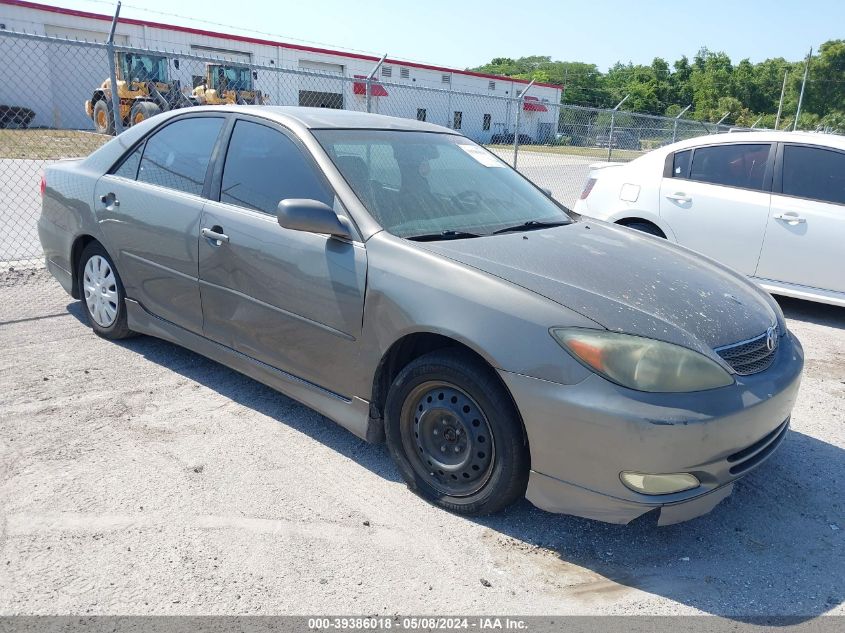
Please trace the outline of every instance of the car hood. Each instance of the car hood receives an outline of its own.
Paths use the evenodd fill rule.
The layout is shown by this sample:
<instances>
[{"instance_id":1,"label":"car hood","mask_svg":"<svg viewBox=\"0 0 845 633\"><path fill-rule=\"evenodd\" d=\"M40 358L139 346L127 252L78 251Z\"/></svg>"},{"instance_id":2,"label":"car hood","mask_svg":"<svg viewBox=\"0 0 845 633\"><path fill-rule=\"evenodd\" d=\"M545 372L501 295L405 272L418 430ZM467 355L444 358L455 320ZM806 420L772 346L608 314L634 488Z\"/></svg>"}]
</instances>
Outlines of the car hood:
<instances>
[{"instance_id":1,"label":"car hood","mask_svg":"<svg viewBox=\"0 0 845 633\"><path fill-rule=\"evenodd\" d=\"M573 310L611 330L663 340L711 354L713 348L745 340L759 335L776 322L777 317L760 290L744 277L713 261L676 245L620 227L592 221L579 221L566 226L480 238L420 243L421 247L521 286Z\"/></svg>"}]
</instances>

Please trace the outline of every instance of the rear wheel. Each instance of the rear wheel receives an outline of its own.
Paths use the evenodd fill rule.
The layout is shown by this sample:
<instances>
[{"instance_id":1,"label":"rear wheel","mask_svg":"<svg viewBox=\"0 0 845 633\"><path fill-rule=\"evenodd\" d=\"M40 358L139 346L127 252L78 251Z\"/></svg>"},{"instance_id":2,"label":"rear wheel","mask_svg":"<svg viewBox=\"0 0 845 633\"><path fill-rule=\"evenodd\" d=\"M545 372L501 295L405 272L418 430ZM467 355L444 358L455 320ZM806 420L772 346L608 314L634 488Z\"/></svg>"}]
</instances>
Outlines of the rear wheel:
<instances>
[{"instance_id":1,"label":"rear wheel","mask_svg":"<svg viewBox=\"0 0 845 633\"><path fill-rule=\"evenodd\" d=\"M386 433L390 453L409 487L426 499L447 510L468 515L489 514L502 509L523 496L526 488L530 461L520 419L514 405L491 369L471 354L455 350L440 350L415 359L401 371L391 386L385 407Z\"/></svg>"},{"instance_id":2,"label":"rear wheel","mask_svg":"<svg viewBox=\"0 0 845 633\"><path fill-rule=\"evenodd\" d=\"M97 335L113 340L126 338L135 334L128 328L124 288L113 262L103 246L97 242L91 242L84 249L79 262L78 276L81 296L89 324Z\"/></svg>"},{"instance_id":3,"label":"rear wheel","mask_svg":"<svg viewBox=\"0 0 845 633\"><path fill-rule=\"evenodd\" d=\"M94 104L93 111L93 117L96 133L113 135L115 131L114 124L114 119L112 115L113 110L109 103L106 99L100 99Z\"/></svg>"},{"instance_id":4,"label":"rear wheel","mask_svg":"<svg viewBox=\"0 0 845 633\"><path fill-rule=\"evenodd\" d=\"M130 125L134 126L160 113L161 111L160 107L154 103L150 102L140 101L133 105L130 112Z\"/></svg>"}]
</instances>

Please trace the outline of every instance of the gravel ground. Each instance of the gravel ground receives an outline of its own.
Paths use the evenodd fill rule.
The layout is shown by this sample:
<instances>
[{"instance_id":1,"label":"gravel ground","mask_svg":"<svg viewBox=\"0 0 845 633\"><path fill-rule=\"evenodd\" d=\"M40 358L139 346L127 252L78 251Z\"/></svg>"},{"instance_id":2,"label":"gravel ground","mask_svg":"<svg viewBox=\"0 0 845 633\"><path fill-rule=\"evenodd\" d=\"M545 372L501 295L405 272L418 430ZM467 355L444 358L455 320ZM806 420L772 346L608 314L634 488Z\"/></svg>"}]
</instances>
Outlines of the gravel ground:
<instances>
[{"instance_id":1,"label":"gravel ground","mask_svg":"<svg viewBox=\"0 0 845 633\"><path fill-rule=\"evenodd\" d=\"M845 310L784 299L790 328L805 342L807 369L789 437L771 461L738 484L734 494L707 517L659 529L649 517L621 527L545 513L523 502L498 517L469 520L440 511L412 495L400 481L384 447L368 445L312 411L239 374L168 343L143 336L117 345L98 338L82 323L82 310L52 282L17 284L8 277L0 287L0 316L15 304L14 320L0 319L0 614L392 614L396 613L639 614L799 615L844 614L845 450Z\"/></svg>"}]
</instances>

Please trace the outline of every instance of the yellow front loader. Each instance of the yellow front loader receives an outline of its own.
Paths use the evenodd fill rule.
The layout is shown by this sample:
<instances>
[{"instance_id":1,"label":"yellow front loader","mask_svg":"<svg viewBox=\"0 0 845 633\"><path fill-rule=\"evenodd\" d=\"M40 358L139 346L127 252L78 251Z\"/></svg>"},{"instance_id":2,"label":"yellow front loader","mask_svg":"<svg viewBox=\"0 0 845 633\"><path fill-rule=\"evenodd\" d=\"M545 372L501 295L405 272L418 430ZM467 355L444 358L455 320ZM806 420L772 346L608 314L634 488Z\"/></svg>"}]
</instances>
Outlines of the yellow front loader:
<instances>
[{"instance_id":1,"label":"yellow front loader","mask_svg":"<svg viewBox=\"0 0 845 633\"><path fill-rule=\"evenodd\" d=\"M204 83L194 88L192 96L198 103L206 105L237 104L249 104L262 105L266 104L266 97L259 91L255 89L253 80L257 78L257 72L243 66L212 64L207 64Z\"/></svg>"},{"instance_id":2,"label":"yellow front loader","mask_svg":"<svg viewBox=\"0 0 845 633\"><path fill-rule=\"evenodd\" d=\"M125 128L134 125L163 111L198 105L198 100L183 94L179 80L169 80L169 62L166 57L153 55L120 52L116 54L117 93L119 98L120 117ZM96 131L102 134L114 134L112 87L110 79L106 79L93 93L91 100L85 102L86 114L92 118Z\"/></svg>"}]
</instances>

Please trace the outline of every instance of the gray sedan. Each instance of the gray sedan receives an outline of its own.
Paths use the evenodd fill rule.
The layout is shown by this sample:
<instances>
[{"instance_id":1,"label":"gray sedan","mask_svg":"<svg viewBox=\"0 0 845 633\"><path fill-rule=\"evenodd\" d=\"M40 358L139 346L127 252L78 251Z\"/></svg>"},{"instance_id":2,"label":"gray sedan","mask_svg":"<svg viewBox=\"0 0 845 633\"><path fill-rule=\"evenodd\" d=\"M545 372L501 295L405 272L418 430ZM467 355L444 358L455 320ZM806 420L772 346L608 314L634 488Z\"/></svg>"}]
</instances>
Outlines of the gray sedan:
<instances>
[{"instance_id":1,"label":"gray sedan","mask_svg":"<svg viewBox=\"0 0 845 633\"><path fill-rule=\"evenodd\" d=\"M429 124L362 113L301 108L221 106L184 110L157 116L123 133L84 160L57 163L46 168L39 231L49 270L73 297L81 299L94 332L111 340L141 333L169 340L234 368L316 409L362 438L386 443L409 487L441 507L468 515L495 512L524 496L543 509L623 524L654 509L663 525L704 514L730 493L734 481L765 461L785 438L803 367L803 352L771 296L732 270L681 247L624 228L579 218L486 150L453 131Z\"/></svg>"}]
</instances>

